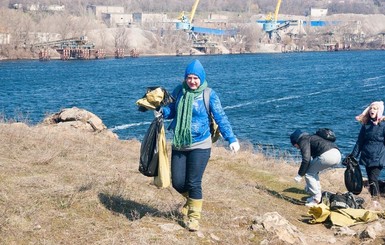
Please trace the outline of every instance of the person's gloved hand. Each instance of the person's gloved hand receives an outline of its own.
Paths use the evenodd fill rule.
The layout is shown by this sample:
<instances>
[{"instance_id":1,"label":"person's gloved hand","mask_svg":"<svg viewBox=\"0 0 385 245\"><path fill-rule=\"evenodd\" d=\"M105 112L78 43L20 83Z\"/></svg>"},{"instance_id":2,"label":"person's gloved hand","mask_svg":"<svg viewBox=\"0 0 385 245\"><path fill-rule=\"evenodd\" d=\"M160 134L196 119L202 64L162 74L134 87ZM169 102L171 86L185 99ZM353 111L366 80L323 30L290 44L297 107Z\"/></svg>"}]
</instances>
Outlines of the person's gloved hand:
<instances>
[{"instance_id":1,"label":"person's gloved hand","mask_svg":"<svg viewBox=\"0 0 385 245\"><path fill-rule=\"evenodd\" d=\"M302 180L302 176L298 175L293 179L298 183L300 183Z\"/></svg>"},{"instance_id":2,"label":"person's gloved hand","mask_svg":"<svg viewBox=\"0 0 385 245\"><path fill-rule=\"evenodd\" d=\"M230 149L234 152L237 152L240 148L240 143L239 145L238 141L234 142L229 145Z\"/></svg>"},{"instance_id":3,"label":"person's gloved hand","mask_svg":"<svg viewBox=\"0 0 385 245\"><path fill-rule=\"evenodd\" d=\"M154 112L154 116L157 118L163 115L162 112L162 108L157 109L159 108L156 109L152 112Z\"/></svg>"},{"instance_id":4,"label":"person's gloved hand","mask_svg":"<svg viewBox=\"0 0 385 245\"><path fill-rule=\"evenodd\" d=\"M350 154L345 158L343 159L341 163L343 166L347 166L349 163L353 162L357 162L352 152L351 154Z\"/></svg>"}]
</instances>

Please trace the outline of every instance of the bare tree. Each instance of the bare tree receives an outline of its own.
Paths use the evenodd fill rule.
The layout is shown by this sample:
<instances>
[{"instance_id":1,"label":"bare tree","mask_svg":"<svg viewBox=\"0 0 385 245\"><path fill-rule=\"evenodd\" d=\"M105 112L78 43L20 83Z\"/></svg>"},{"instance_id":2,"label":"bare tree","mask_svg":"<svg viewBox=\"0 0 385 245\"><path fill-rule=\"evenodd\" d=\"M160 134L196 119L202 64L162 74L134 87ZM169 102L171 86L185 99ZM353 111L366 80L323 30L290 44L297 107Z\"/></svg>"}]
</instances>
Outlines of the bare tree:
<instances>
[{"instance_id":1,"label":"bare tree","mask_svg":"<svg viewBox=\"0 0 385 245\"><path fill-rule=\"evenodd\" d=\"M99 37L101 48L105 49L108 45L107 44L107 32L106 28L101 28L99 32Z\"/></svg>"},{"instance_id":2,"label":"bare tree","mask_svg":"<svg viewBox=\"0 0 385 245\"><path fill-rule=\"evenodd\" d=\"M115 48L128 48L128 42L127 33L127 29L125 27L121 27L116 29L113 36L114 38L114 44Z\"/></svg>"},{"instance_id":3,"label":"bare tree","mask_svg":"<svg viewBox=\"0 0 385 245\"><path fill-rule=\"evenodd\" d=\"M55 26L56 32L60 34L63 40L64 39L71 38L73 37L77 27L76 26L74 23L74 17L72 16L68 13L64 13L56 15L56 17L53 24Z\"/></svg>"},{"instance_id":4,"label":"bare tree","mask_svg":"<svg viewBox=\"0 0 385 245\"><path fill-rule=\"evenodd\" d=\"M7 48L10 53L14 52L21 54L25 52L29 48L29 44L33 41L32 40L31 32L34 32L35 23L30 16L18 11L2 10L0 17L0 23L4 32L9 34L11 38L10 39L10 44L8 48Z\"/></svg>"},{"instance_id":5,"label":"bare tree","mask_svg":"<svg viewBox=\"0 0 385 245\"><path fill-rule=\"evenodd\" d=\"M242 26L241 27L238 34L238 41L239 43L243 43L243 46L247 52L255 52L257 48L257 44L260 42L263 37L264 34L262 30L258 25L257 23L250 23Z\"/></svg>"}]
</instances>

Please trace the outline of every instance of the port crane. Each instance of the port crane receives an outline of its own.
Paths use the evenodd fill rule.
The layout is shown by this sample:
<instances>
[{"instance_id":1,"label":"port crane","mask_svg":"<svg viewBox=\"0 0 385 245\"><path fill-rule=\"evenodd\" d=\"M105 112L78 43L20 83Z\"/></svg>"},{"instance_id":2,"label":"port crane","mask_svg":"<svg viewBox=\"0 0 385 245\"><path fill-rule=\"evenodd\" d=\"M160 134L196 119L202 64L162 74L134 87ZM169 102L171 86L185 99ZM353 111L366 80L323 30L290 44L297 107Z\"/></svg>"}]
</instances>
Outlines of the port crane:
<instances>
[{"instance_id":1,"label":"port crane","mask_svg":"<svg viewBox=\"0 0 385 245\"><path fill-rule=\"evenodd\" d=\"M200 1L201 0L196 0L193 5L190 13L188 17L184 11L183 11L178 18L181 22L177 22L176 25L176 29L179 30L184 30L188 31L192 29L193 27L192 23L194 18L197 7Z\"/></svg>"},{"instance_id":2,"label":"port crane","mask_svg":"<svg viewBox=\"0 0 385 245\"><path fill-rule=\"evenodd\" d=\"M277 38L278 42L281 39L279 34L278 31L284 29L288 27L290 23L287 21L286 21L282 23L278 22L278 15L280 8L282 0L278 0L276 5L274 15L271 13L267 16L266 21L263 25L263 30L269 35L269 39Z\"/></svg>"},{"instance_id":3,"label":"port crane","mask_svg":"<svg viewBox=\"0 0 385 245\"><path fill-rule=\"evenodd\" d=\"M234 35L234 31L230 31L210 28L204 27L198 27L193 25L194 17L200 0L195 0L190 13L188 14L183 11L178 18L181 21L176 23L176 30L182 30L188 32L193 42L193 48L197 49L201 51L207 51L208 48L216 49L217 43L209 41L207 35L223 36L226 35ZM206 36L200 39L200 35Z\"/></svg>"},{"instance_id":4,"label":"port crane","mask_svg":"<svg viewBox=\"0 0 385 245\"><path fill-rule=\"evenodd\" d=\"M200 1L201 0L196 0L193 5L190 14L188 15L183 11L178 18L181 21L176 23L176 29L179 30L183 30L188 32L192 36L195 41L199 38L197 37L199 34L218 35L225 35L227 31L217 29L202 27L198 27L193 25L193 22L196 10Z\"/></svg>"}]
</instances>

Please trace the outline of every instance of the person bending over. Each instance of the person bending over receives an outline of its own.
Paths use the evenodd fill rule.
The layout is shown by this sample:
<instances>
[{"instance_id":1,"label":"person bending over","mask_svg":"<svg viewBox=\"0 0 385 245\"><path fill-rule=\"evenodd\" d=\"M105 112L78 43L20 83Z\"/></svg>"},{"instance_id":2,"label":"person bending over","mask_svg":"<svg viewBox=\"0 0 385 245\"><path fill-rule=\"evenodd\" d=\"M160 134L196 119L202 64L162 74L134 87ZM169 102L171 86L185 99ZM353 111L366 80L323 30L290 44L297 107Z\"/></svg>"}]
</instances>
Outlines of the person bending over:
<instances>
[{"instance_id":1,"label":"person bending over","mask_svg":"<svg viewBox=\"0 0 385 245\"><path fill-rule=\"evenodd\" d=\"M321 171L339 164L341 160L341 154L336 144L317 135L311 135L298 129L296 129L290 136L290 138L292 145L301 151L302 159L298 174L294 179L299 183L304 175L306 183L305 190L310 196L306 201L305 205L310 207L316 205L321 202L322 193L319 175Z\"/></svg>"}]
</instances>

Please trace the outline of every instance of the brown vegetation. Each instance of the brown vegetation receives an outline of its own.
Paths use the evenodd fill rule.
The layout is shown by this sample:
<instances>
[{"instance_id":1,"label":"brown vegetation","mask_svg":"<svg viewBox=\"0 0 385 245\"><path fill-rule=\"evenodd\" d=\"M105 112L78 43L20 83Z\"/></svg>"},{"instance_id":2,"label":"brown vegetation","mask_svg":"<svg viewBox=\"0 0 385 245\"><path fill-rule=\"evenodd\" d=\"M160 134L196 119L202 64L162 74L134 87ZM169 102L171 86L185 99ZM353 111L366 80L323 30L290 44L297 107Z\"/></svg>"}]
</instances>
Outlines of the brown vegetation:
<instances>
[{"instance_id":1,"label":"brown vegetation","mask_svg":"<svg viewBox=\"0 0 385 245\"><path fill-rule=\"evenodd\" d=\"M179 212L183 199L172 188L158 189L151 184L152 178L141 175L138 170L140 142L134 140L126 141L108 137L102 134L51 126L38 125L31 127L21 123L1 123L0 128L0 244L258 244L262 241L266 244L285 244L277 236L262 229L253 230L254 218L269 212L277 212L297 228L308 244L362 244L367 242L356 237L335 235L336 230L327 228L324 224L311 225L307 223L307 208L297 203L307 197L303 190L303 183L298 184L293 181L298 166L279 159L269 159L259 154L254 154L251 146L243 142L241 151L237 154L232 154L223 147L214 147L203 181L204 197L203 217L201 223L202 230L198 232L189 232L181 226L181 216ZM343 169L334 169L321 174L321 181L324 190L345 192L343 182ZM370 240L371 244L383 244L384 234L378 235L376 240ZM351 228L359 233L367 225L357 225ZM363 190L362 196L369 202L367 190ZM381 220L376 222L385 223Z\"/></svg>"}]
</instances>

